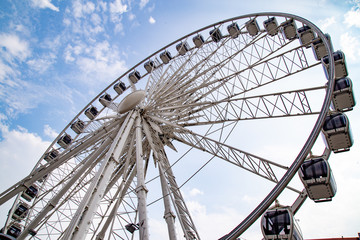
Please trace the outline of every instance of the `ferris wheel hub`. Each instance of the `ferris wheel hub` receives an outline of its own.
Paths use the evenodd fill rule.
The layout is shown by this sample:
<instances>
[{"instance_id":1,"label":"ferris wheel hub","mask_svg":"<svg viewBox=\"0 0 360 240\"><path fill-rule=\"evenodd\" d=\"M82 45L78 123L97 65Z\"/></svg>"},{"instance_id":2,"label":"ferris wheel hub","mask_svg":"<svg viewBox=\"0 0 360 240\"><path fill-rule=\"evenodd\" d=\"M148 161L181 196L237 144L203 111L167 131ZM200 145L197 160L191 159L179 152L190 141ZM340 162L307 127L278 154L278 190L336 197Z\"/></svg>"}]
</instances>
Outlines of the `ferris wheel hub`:
<instances>
[{"instance_id":1,"label":"ferris wheel hub","mask_svg":"<svg viewBox=\"0 0 360 240\"><path fill-rule=\"evenodd\" d=\"M120 103L118 107L118 112L121 114L128 112L130 110L135 108L145 97L146 92L143 90L138 90L136 91L135 91L126 96Z\"/></svg>"}]
</instances>

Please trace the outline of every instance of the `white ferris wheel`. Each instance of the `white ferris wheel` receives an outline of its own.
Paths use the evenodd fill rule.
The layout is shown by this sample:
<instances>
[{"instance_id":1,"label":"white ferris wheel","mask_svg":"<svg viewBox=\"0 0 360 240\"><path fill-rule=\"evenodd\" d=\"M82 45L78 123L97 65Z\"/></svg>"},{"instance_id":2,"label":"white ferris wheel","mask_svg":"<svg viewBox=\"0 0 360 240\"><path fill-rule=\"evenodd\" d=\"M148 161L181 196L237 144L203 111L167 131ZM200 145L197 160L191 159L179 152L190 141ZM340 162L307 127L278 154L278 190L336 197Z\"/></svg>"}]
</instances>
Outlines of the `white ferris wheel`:
<instances>
[{"instance_id":1,"label":"white ferris wheel","mask_svg":"<svg viewBox=\"0 0 360 240\"><path fill-rule=\"evenodd\" d=\"M15 199L2 232L4 236L20 239L135 239L144 240L151 239L152 230L149 224L153 206L161 210L169 239L201 239L201 235L184 199L182 187L207 171L206 165L211 162L232 167L238 175L246 173L263 182L250 184L272 183L272 190L263 192L263 201L239 223L234 223L234 229L226 235L214 236L223 239L236 239L266 211L284 190L293 192L299 196L293 205L286 208L295 213L307 196L316 201L329 200L334 194L326 196L319 195L319 183L315 190L303 176L304 187L298 189L288 185L305 161L314 161L310 153L319 135L324 135L323 156L327 159L330 151L339 152L347 150L353 145L347 119L343 112L351 109L355 104L343 54L333 51L330 38L311 22L298 16L281 13L260 13L241 16L219 22L190 33L153 53L110 84L82 109L57 137L42 156L29 175L0 194L0 204ZM292 157L284 161L277 156L263 154L264 145L273 141L280 147L285 146ZM269 226L263 223L264 238L272 239ZM303 132L305 137L299 137L291 132L295 130ZM241 184L232 182L236 191L241 188ZM289 234L289 239L294 239L295 230ZM222 196L225 202L233 196ZM214 187L213 192L221 190ZM210 181L202 184L214 184Z\"/></svg>"}]
</instances>

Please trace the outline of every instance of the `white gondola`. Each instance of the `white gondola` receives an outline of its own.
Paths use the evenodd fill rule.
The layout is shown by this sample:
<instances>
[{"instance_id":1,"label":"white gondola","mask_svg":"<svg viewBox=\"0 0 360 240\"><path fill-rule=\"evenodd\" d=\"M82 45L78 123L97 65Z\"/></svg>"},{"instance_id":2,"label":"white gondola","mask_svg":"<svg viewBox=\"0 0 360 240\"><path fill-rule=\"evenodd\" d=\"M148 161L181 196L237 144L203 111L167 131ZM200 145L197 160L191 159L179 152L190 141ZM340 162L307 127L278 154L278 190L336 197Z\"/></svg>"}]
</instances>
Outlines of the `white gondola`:
<instances>
[{"instance_id":1,"label":"white gondola","mask_svg":"<svg viewBox=\"0 0 360 240\"><path fill-rule=\"evenodd\" d=\"M106 93L100 97L99 100L99 101L104 107L108 107L110 104L112 100L111 96L109 96L111 95Z\"/></svg>"},{"instance_id":2,"label":"white gondola","mask_svg":"<svg viewBox=\"0 0 360 240\"><path fill-rule=\"evenodd\" d=\"M326 141L328 148L336 153L344 151L348 151L353 144L352 134L351 133L349 121L346 115L342 113L334 113L327 116L324 123L322 131Z\"/></svg>"},{"instance_id":3,"label":"white gondola","mask_svg":"<svg viewBox=\"0 0 360 240\"><path fill-rule=\"evenodd\" d=\"M130 81L134 84L135 84L140 80L141 76L139 72L135 70L134 71L130 73L128 77Z\"/></svg>"},{"instance_id":4,"label":"white gondola","mask_svg":"<svg viewBox=\"0 0 360 240\"><path fill-rule=\"evenodd\" d=\"M179 43L176 47L177 50L180 55L185 55L187 51L188 52L190 48L190 47L188 43L186 42L183 42Z\"/></svg>"},{"instance_id":5,"label":"white gondola","mask_svg":"<svg viewBox=\"0 0 360 240\"><path fill-rule=\"evenodd\" d=\"M50 151L44 155L44 160L48 162L56 158L59 154L58 150L54 149Z\"/></svg>"},{"instance_id":6,"label":"white gondola","mask_svg":"<svg viewBox=\"0 0 360 240\"><path fill-rule=\"evenodd\" d=\"M240 29L237 23L235 23L235 22L227 26L227 30L229 34L231 37L231 38L235 39L236 38L240 35Z\"/></svg>"},{"instance_id":7,"label":"white gondola","mask_svg":"<svg viewBox=\"0 0 360 240\"><path fill-rule=\"evenodd\" d=\"M335 196L336 192L336 184L329 164L327 160L323 157L318 157L314 158L311 158L304 161L299 170L299 176L307 191L308 197L316 202L331 201L334 196Z\"/></svg>"},{"instance_id":8,"label":"white gondola","mask_svg":"<svg viewBox=\"0 0 360 240\"><path fill-rule=\"evenodd\" d=\"M171 53L169 51L165 51L160 54L160 58L164 64L168 64L172 58Z\"/></svg>"},{"instance_id":9,"label":"white gondola","mask_svg":"<svg viewBox=\"0 0 360 240\"><path fill-rule=\"evenodd\" d=\"M192 39L195 46L195 47L199 48L203 45L205 41L202 35L199 34L195 36L194 35L193 39Z\"/></svg>"},{"instance_id":10,"label":"white gondola","mask_svg":"<svg viewBox=\"0 0 360 240\"><path fill-rule=\"evenodd\" d=\"M352 87L352 82L350 78L346 77L342 78L335 81L334 92L333 90L332 107L337 111L347 111L352 110L355 105L355 100Z\"/></svg>"},{"instance_id":11,"label":"white gondola","mask_svg":"<svg viewBox=\"0 0 360 240\"><path fill-rule=\"evenodd\" d=\"M254 19L252 19L248 21L245 24L245 26L248 32L251 36L255 36L259 33L260 29L260 28L256 20Z\"/></svg>"},{"instance_id":12,"label":"white gondola","mask_svg":"<svg viewBox=\"0 0 360 240\"><path fill-rule=\"evenodd\" d=\"M63 136L58 139L57 143L62 147L65 149L71 144L72 140L71 136L65 133Z\"/></svg>"},{"instance_id":13,"label":"white gondola","mask_svg":"<svg viewBox=\"0 0 360 240\"><path fill-rule=\"evenodd\" d=\"M85 123L81 120L79 120L75 121L75 122L71 124L70 128L76 133L78 134L82 133L85 127Z\"/></svg>"},{"instance_id":14,"label":"white gondola","mask_svg":"<svg viewBox=\"0 0 360 240\"><path fill-rule=\"evenodd\" d=\"M268 19L263 22L264 27L267 32L270 36L276 36L274 35L278 34L279 30L278 24L276 18L274 17L272 17Z\"/></svg>"},{"instance_id":15,"label":"white gondola","mask_svg":"<svg viewBox=\"0 0 360 240\"><path fill-rule=\"evenodd\" d=\"M29 187L23 192L22 191L21 197L28 201L30 201L37 196L38 192L38 187L34 184Z\"/></svg>"},{"instance_id":16,"label":"white gondola","mask_svg":"<svg viewBox=\"0 0 360 240\"><path fill-rule=\"evenodd\" d=\"M123 93L126 89L126 86L124 82L119 82L115 84L113 88L114 88L114 89L119 95Z\"/></svg>"},{"instance_id":17,"label":"white gondola","mask_svg":"<svg viewBox=\"0 0 360 240\"><path fill-rule=\"evenodd\" d=\"M28 204L25 203L20 201L17 205L15 210L12 216L12 218L18 221L20 221L26 217L28 213L29 208ZM0 239L1 240L1 237Z\"/></svg>"},{"instance_id":18,"label":"white gondola","mask_svg":"<svg viewBox=\"0 0 360 240\"><path fill-rule=\"evenodd\" d=\"M156 67L156 65L154 61L150 60L144 64L144 67L148 73L151 73Z\"/></svg>"},{"instance_id":19,"label":"white gondola","mask_svg":"<svg viewBox=\"0 0 360 240\"><path fill-rule=\"evenodd\" d=\"M91 120L96 119L94 118L98 115L98 111L96 107L93 106L89 107L89 108L85 110L85 115Z\"/></svg>"},{"instance_id":20,"label":"white gondola","mask_svg":"<svg viewBox=\"0 0 360 240\"><path fill-rule=\"evenodd\" d=\"M305 46L310 47L310 43L315 39L315 35L312 29L308 26L303 26L297 30L299 38L300 44Z\"/></svg>"},{"instance_id":21,"label":"white gondola","mask_svg":"<svg viewBox=\"0 0 360 240\"><path fill-rule=\"evenodd\" d=\"M343 52L341 51L337 51L333 53L334 62L335 66L335 79L339 79L348 76L348 73L346 65L345 56ZM329 56L324 56L326 57L322 58L322 62L326 76L328 79L329 77Z\"/></svg>"},{"instance_id":22,"label":"white gondola","mask_svg":"<svg viewBox=\"0 0 360 240\"><path fill-rule=\"evenodd\" d=\"M297 29L295 21L293 19L289 19L281 24L282 30L282 32L285 38L289 40L293 40L293 39L297 38Z\"/></svg>"},{"instance_id":23,"label":"white gondola","mask_svg":"<svg viewBox=\"0 0 360 240\"><path fill-rule=\"evenodd\" d=\"M219 28L216 28L214 29L209 32L210 36L214 42L220 42L220 41L222 38L223 37L221 32Z\"/></svg>"},{"instance_id":24,"label":"white gondola","mask_svg":"<svg viewBox=\"0 0 360 240\"><path fill-rule=\"evenodd\" d=\"M298 228L291 210L290 207L276 207L266 211L263 215L261 219L261 229L265 240L273 240L278 239L285 240L302 240L303 238Z\"/></svg>"},{"instance_id":25,"label":"white gondola","mask_svg":"<svg viewBox=\"0 0 360 240\"><path fill-rule=\"evenodd\" d=\"M328 55L328 53L325 46L324 42L320 39L322 38L316 38L312 43L312 47L316 60L320 61L323 58ZM325 36L327 40L330 45L330 48L332 52L332 45L331 38L329 34L325 34Z\"/></svg>"},{"instance_id":26,"label":"white gondola","mask_svg":"<svg viewBox=\"0 0 360 240\"><path fill-rule=\"evenodd\" d=\"M8 229L6 233L8 235L12 237L16 238L20 235L22 230L22 226L21 225L17 223L13 223Z\"/></svg>"}]
</instances>

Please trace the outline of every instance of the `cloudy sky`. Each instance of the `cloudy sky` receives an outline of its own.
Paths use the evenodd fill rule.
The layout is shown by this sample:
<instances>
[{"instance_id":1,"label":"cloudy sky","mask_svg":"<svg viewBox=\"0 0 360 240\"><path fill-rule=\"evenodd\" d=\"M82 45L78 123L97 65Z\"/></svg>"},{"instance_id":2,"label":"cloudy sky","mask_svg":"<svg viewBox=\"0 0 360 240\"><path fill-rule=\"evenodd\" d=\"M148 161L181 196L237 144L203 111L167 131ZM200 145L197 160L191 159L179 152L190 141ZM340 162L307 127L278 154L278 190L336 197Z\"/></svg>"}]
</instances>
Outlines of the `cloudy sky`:
<instances>
[{"instance_id":1,"label":"cloudy sky","mask_svg":"<svg viewBox=\"0 0 360 240\"><path fill-rule=\"evenodd\" d=\"M28 173L51 142L66 125L95 95L128 69L141 60L165 45L197 29L225 19L250 13L263 12L285 12L295 14L310 20L330 35L335 49L340 49L345 53L349 71L354 84L355 95L360 96L360 91L358 85L360 73L360 0L304 0L300 1L286 0L253 0L249 1L229 0L220 1L206 0L111 0L107 1L75 0L0 0L0 164L3 173L0 177L0 192ZM355 144L350 152L332 156L332 165L339 190L333 201L322 205L307 201L296 217L306 238L350 236L356 236L360 228L359 214L360 187L360 148L358 144L360 112L357 108L348 114L351 120ZM220 226L229 230L237 224L237 220L241 215L231 209L208 209L200 197L206 189L201 187L189 189L185 193L196 218L200 223L201 228ZM245 239L260 239L258 224L251 231ZM250 194L243 196L243 200L250 201L255 197ZM1 215L6 214L7 209L1 207ZM321 229L313 222L322 222Z\"/></svg>"}]
</instances>

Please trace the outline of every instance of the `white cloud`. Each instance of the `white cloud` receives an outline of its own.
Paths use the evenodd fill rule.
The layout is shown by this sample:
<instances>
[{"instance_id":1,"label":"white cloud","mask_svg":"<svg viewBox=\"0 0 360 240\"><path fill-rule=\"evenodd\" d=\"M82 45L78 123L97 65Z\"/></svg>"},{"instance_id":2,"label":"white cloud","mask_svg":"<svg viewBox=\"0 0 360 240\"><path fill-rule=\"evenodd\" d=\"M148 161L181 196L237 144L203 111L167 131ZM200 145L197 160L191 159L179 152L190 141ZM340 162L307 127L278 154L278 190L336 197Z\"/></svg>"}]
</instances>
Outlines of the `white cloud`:
<instances>
[{"instance_id":1,"label":"white cloud","mask_svg":"<svg viewBox=\"0 0 360 240\"><path fill-rule=\"evenodd\" d=\"M28 81L24 75L20 74L20 71L27 69L25 65L19 65L26 62L30 68L41 73L47 70L55 60L56 55L50 51L47 55L38 58L38 57L28 60L27 59L31 56L32 52L27 41L23 40L18 36L13 34L0 33L0 82L2 83L0 89L0 96L5 107L3 109L3 113L6 113L8 117L14 117L19 113L23 113L35 107L43 98L49 91L45 91L43 86ZM49 46L45 43L41 46L47 49Z\"/></svg>"},{"instance_id":2,"label":"white cloud","mask_svg":"<svg viewBox=\"0 0 360 240\"><path fill-rule=\"evenodd\" d=\"M0 177L1 187L0 185L1 190L13 184L24 177L30 172L46 149L49 146L50 142L43 141L40 137L33 133L29 133L25 128L19 127L13 130L9 130L8 126L0 123L0 132L2 136L2 140L0 143L0 149L1 161L2 173Z\"/></svg>"},{"instance_id":3,"label":"white cloud","mask_svg":"<svg viewBox=\"0 0 360 240\"><path fill-rule=\"evenodd\" d=\"M114 30L116 33L121 32L122 32L123 28L122 19L122 14L128 11L128 5L124 4L123 4L121 0L115 0L114 2L110 3L109 7L110 9L111 20L114 25L115 25Z\"/></svg>"},{"instance_id":4,"label":"white cloud","mask_svg":"<svg viewBox=\"0 0 360 240\"><path fill-rule=\"evenodd\" d=\"M120 60L113 60L109 61L97 60L93 58L87 57L80 57L76 62L77 66L78 66L82 73L83 80L90 84L97 84L103 82L107 82L116 78L120 73L124 72L127 68L124 61Z\"/></svg>"},{"instance_id":5,"label":"white cloud","mask_svg":"<svg viewBox=\"0 0 360 240\"><path fill-rule=\"evenodd\" d=\"M39 58L32 59L28 61L27 62L30 68L34 69L36 71L41 74L45 72L55 61L56 59L56 55L52 53L50 53L46 55Z\"/></svg>"},{"instance_id":6,"label":"white cloud","mask_svg":"<svg viewBox=\"0 0 360 240\"><path fill-rule=\"evenodd\" d=\"M94 12L91 16L91 22L96 26L101 25L102 23L101 17L97 14L95 13Z\"/></svg>"},{"instance_id":7,"label":"white cloud","mask_svg":"<svg viewBox=\"0 0 360 240\"><path fill-rule=\"evenodd\" d=\"M23 25L20 24L15 26L15 31L25 33L23 32L28 32L26 27Z\"/></svg>"},{"instance_id":8,"label":"white cloud","mask_svg":"<svg viewBox=\"0 0 360 240\"><path fill-rule=\"evenodd\" d=\"M349 27L354 26L360 28L360 9L358 8L353 8L345 14L344 17L345 18L344 23L346 23Z\"/></svg>"},{"instance_id":9,"label":"white cloud","mask_svg":"<svg viewBox=\"0 0 360 240\"><path fill-rule=\"evenodd\" d=\"M360 56L360 43L359 39L353 36L349 33L348 32L343 34L342 34L340 38L340 42L342 51L345 53L347 59L351 60L349 61L354 61L358 59Z\"/></svg>"},{"instance_id":10,"label":"white cloud","mask_svg":"<svg viewBox=\"0 0 360 240\"><path fill-rule=\"evenodd\" d=\"M156 20L151 16L150 15L149 22L151 24L155 24L156 22Z\"/></svg>"},{"instance_id":11,"label":"white cloud","mask_svg":"<svg viewBox=\"0 0 360 240\"><path fill-rule=\"evenodd\" d=\"M116 33L121 33L123 31L124 27L122 23L121 22L121 18L119 19L115 21L114 20L115 25L114 30Z\"/></svg>"},{"instance_id":12,"label":"white cloud","mask_svg":"<svg viewBox=\"0 0 360 240\"><path fill-rule=\"evenodd\" d=\"M319 28L324 32L326 32L329 28L329 27L334 25L336 22L335 17L333 16L328 18L327 18L323 20L319 21Z\"/></svg>"},{"instance_id":13,"label":"white cloud","mask_svg":"<svg viewBox=\"0 0 360 240\"><path fill-rule=\"evenodd\" d=\"M87 2L83 4L81 1L77 1L73 2L73 16L76 18L83 18L87 15L93 13L95 9L95 7L94 3L90 2Z\"/></svg>"},{"instance_id":14,"label":"white cloud","mask_svg":"<svg viewBox=\"0 0 360 240\"><path fill-rule=\"evenodd\" d=\"M128 11L128 5L124 4L123 4L121 0L115 0L114 2L110 3L110 12L113 13L120 14L124 13Z\"/></svg>"},{"instance_id":15,"label":"white cloud","mask_svg":"<svg viewBox=\"0 0 360 240\"><path fill-rule=\"evenodd\" d=\"M5 64L0 58L0 82L5 82L5 79L7 79L11 77L11 76L15 76L17 72L16 70L12 68L9 65ZM1 90L0 92L0 97L1 95ZM9 85L9 82L8 83Z\"/></svg>"},{"instance_id":16,"label":"white cloud","mask_svg":"<svg viewBox=\"0 0 360 240\"><path fill-rule=\"evenodd\" d=\"M34 7L38 7L42 9L47 8L51 9L51 10L59 12L59 8L55 6L51 3L51 0L32 0L32 3Z\"/></svg>"},{"instance_id":17,"label":"white cloud","mask_svg":"<svg viewBox=\"0 0 360 240\"><path fill-rule=\"evenodd\" d=\"M17 182L29 174L50 143L42 140L40 137L33 133L30 133L20 126L18 129L10 130L7 126L0 122L0 136L2 136L0 143L0 161L2 173L0 175L0 193ZM9 202L4 204L0 210L0 221L4 223L7 212L11 207L11 203Z\"/></svg>"},{"instance_id":18,"label":"white cloud","mask_svg":"<svg viewBox=\"0 0 360 240\"><path fill-rule=\"evenodd\" d=\"M187 206L189 210L201 237L204 239L210 239L214 240L226 234L238 224L245 217L239 213L236 209L224 207L220 207L217 211L208 212L207 208L199 202L193 201L187 202ZM252 229L243 234L246 235L246 239L261 239L261 231L259 231L259 227L255 225L255 234Z\"/></svg>"},{"instance_id":19,"label":"white cloud","mask_svg":"<svg viewBox=\"0 0 360 240\"><path fill-rule=\"evenodd\" d=\"M140 7L140 9L142 9L148 4L149 0L141 0L139 5Z\"/></svg>"},{"instance_id":20,"label":"white cloud","mask_svg":"<svg viewBox=\"0 0 360 240\"><path fill-rule=\"evenodd\" d=\"M85 43L81 42L76 42L74 46L72 44L68 44L66 47L64 51L64 54L65 62L69 63L75 61L79 55L85 53L86 49L86 47Z\"/></svg>"},{"instance_id":21,"label":"white cloud","mask_svg":"<svg viewBox=\"0 0 360 240\"><path fill-rule=\"evenodd\" d=\"M107 2L99 1L98 0L98 5L101 11L102 10L104 12L106 12L108 7L107 6Z\"/></svg>"},{"instance_id":22,"label":"white cloud","mask_svg":"<svg viewBox=\"0 0 360 240\"><path fill-rule=\"evenodd\" d=\"M19 38L17 35L13 34L0 33L0 47L2 47L1 54L4 58L5 57L8 62L12 62L13 59L16 58L22 61L26 59L31 53L28 42Z\"/></svg>"},{"instance_id":23,"label":"white cloud","mask_svg":"<svg viewBox=\"0 0 360 240\"><path fill-rule=\"evenodd\" d=\"M101 83L110 79L114 79L127 69L125 62L121 60L121 56L117 48L113 46L110 46L109 42L104 41L97 43L93 44L82 42L74 46L69 44L66 48L64 52L64 58L67 63L73 63L77 66L79 70L77 79L85 81L89 84L97 84Z\"/></svg>"},{"instance_id":24,"label":"white cloud","mask_svg":"<svg viewBox=\"0 0 360 240\"><path fill-rule=\"evenodd\" d=\"M136 15L131 13L129 15L129 20L131 21L135 19L136 17Z\"/></svg>"},{"instance_id":25,"label":"white cloud","mask_svg":"<svg viewBox=\"0 0 360 240\"><path fill-rule=\"evenodd\" d=\"M58 135L58 133L47 124L44 127L44 133L45 135L50 137L51 139L55 139Z\"/></svg>"},{"instance_id":26,"label":"white cloud","mask_svg":"<svg viewBox=\"0 0 360 240\"><path fill-rule=\"evenodd\" d=\"M45 101L49 95L54 96L54 92L57 93L59 89L52 90L48 87L45 88L44 86L20 79L18 75L20 73L16 72L11 76L6 76L0 87L0 97L5 106L2 112L6 113L7 117L14 117L21 113L27 113L30 109L34 109L39 103Z\"/></svg>"},{"instance_id":27,"label":"white cloud","mask_svg":"<svg viewBox=\"0 0 360 240\"><path fill-rule=\"evenodd\" d=\"M199 195L203 195L204 193L204 192L196 188L193 188L192 190L191 188L190 195L192 197Z\"/></svg>"},{"instance_id":28,"label":"white cloud","mask_svg":"<svg viewBox=\"0 0 360 240\"><path fill-rule=\"evenodd\" d=\"M246 194L246 196L245 194L242 198L242 202L243 200L246 204L247 203L259 202L260 199L257 197L251 196Z\"/></svg>"}]
</instances>

